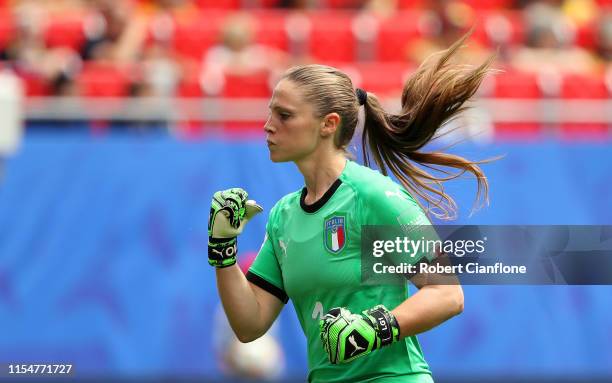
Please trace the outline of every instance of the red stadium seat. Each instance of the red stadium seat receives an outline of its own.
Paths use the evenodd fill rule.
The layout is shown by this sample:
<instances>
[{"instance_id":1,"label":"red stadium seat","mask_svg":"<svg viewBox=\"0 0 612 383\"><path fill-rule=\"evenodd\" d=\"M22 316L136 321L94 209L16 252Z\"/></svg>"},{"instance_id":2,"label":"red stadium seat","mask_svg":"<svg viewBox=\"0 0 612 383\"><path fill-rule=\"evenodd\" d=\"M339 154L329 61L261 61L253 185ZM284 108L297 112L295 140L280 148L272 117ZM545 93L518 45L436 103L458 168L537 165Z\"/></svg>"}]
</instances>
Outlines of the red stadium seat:
<instances>
[{"instance_id":1,"label":"red stadium seat","mask_svg":"<svg viewBox=\"0 0 612 383\"><path fill-rule=\"evenodd\" d=\"M396 13L394 16L380 20L380 26L377 39L377 59L383 61L406 61L408 49L410 42L419 36L417 25L417 21L421 13L417 12L404 11Z\"/></svg>"},{"instance_id":2,"label":"red stadium seat","mask_svg":"<svg viewBox=\"0 0 612 383\"><path fill-rule=\"evenodd\" d=\"M181 70L182 76L181 80L178 85L176 91L176 96L190 98L204 97L204 93L201 84L200 79L202 71L202 65L199 61L198 63L189 62L182 66Z\"/></svg>"},{"instance_id":3,"label":"red stadium seat","mask_svg":"<svg viewBox=\"0 0 612 383\"><path fill-rule=\"evenodd\" d=\"M19 77L21 78L26 96L29 97L42 97L51 95L51 88L49 83L43 78L39 76L31 74L20 74Z\"/></svg>"},{"instance_id":4,"label":"red stadium seat","mask_svg":"<svg viewBox=\"0 0 612 383\"><path fill-rule=\"evenodd\" d=\"M48 47L68 47L73 49L78 52L85 40L85 37L83 23L83 15L77 15L64 16L57 18L53 18L45 31L45 42Z\"/></svg>"},{"instance_id":5,"label":"red stadium seat","mask_svg":"<svg viewBox=\"0 0 612 383\"><path fill-rule=\"evenodd\" d=\"M284 12L266 10L264 11L254 11L251 15L256 21L255 42L258 43L285 51L288 51L289 47L288 38L286 30L286 13Z\"/></svg>"},{"instance_id":6,"label":"red stadium seat","mask_svg":"<svg viewBox=\"0 0 612 383\"><path fill-rule=\"evenodd\" d=\"M413 9L422 8L428 4L428 0L399 0L398 3L398 8L401 9Z\"/></svg>"},{"instance_id":7,"label":"red stadium seat","mask_svg":"<svg viewBox=\"0 0 612 383\"><path fill-rule=\"evenodd\" d=\"M538 76L533 73L521 72L509 70L495 76L495 89L494 93L496 97L503 98L540 98L542 95L542 91L538 83Z\"/></svg>"},{"instance_id":8,"label":"red stadium seat","mask_svg":"<svg viewBox=\"0 0 612 383\"><path fill-rule=\"evenodd\" d=\"M342 9L357 9L364 5L364 0L321 0L321 8Z\"/></svg>"},{"instance_id":9,"label":"red stadium seat","mask_svg":"<svg viewBox=\"0 0 612 383\"><path fill-rule=\"evenodd\" d=\"M597 28L596 23L588 23L577 27L575 35L575 44L587 49L595 49L597 44Z\"/></svg>"},{"instance_id":10,"label":"red stadium seat","mask_svg":"<svg viewBox=\"0 0 612 383\"><path fill-rule=\"evenodd\" d=\"M221 11L207 10L198 14L191 20L179 22L175 21L175 28L172 40L174 50L177 54L194 59L198 61L202 60L205 54L206 50L216 44L220 41L220 33L222 26L229 14L227 11Z\"/></svg>"},{"instance_id":11,"label":"red stadium seat","mask_svg":"<svg viewBox=\"0 0 612 383\"><path fill-rule=\"evenodd\" d=\"M271 95L271 91L269 81L269 71L259 71L252 74L244 75L225 74L225 84L221 96L231 98L268 97Z\"/></svg>"},{"instance_id":12,"label":"red stadium seat","mask_svg":"<svg viewBox=\"0 0 612 383\"><path fill-rule=\"evenodd\" d=\"M612 8L612 0L597 0L597 4L602 8Z\"/></svg>"},{"instance_id":13,"label":"red stadium seat","mask_svg":"<svg viewBox=\"0 0 612 383\"><path fill-rule=\"evenodd\" d=\"M204 96L202 89L200 85L199 81L183 81L178 85L177 92L177 97L190 98L199 98Z\"/></svg>"},{"instance_id":14,"label":"red stadium seat","mask_svg":"<svg viewBox=\"0 0 612 383\"><path fill-rule=\"evenodd\" d=\"M176 93L176 97L187 98L199 98L205 96L200 83L199 77L196 73L195 75L183 78L177 86Z\"/></svg>"},{"instance_id":15,"label":"red stadium seat","mask_svg":"<svg viewBox=\"0 0 612 383\"><path fill-rule=\"evenodd\" d=\"M211 28L205 24L199 23L195 23L191 24L180 24L176 26L173 38L173 47L175 52L180 55L198 60L198 61L202 60L207 50L218 42L219 36L219 30L215 28Z\"/></svg>"},{"instance_id":16,"label":"red stadium seat","mask_svg":"<svg viewBox=\"0 0 612 383\"><path fill-rule=\"evenodd\" d=\"M543 96L542 91L539 85L537 75L532 73L527 73L509 70L493 77L494 81L494 96L503 99L531 99L535 102ZM499 122L495 124L495 134L497 138L504 139L532 139L538 137L541 133L541 124L533 121L525 121L523 122Z\"/></svg>"},{"instance_id":17,"label":"red stadium seat","mask_svg":"<svg viewBox=\"0 0 612 383\"><path fill-rule=\"evenodd\" d=\"M595 75L591 76L574 74L564 76L562 86L562 96L565 98L594 99L605 99L610 96L603 77Z\"/></svg>"},{"instance_id":18,"label":"red stadium seat","mask_svg":"<svg viewBox=\"0 0 612 383\"><path fill-rule=\"evenodd\" d=\"M467 42L467 44L478 44L483 46L487 46L492 43L489 37L486 27L486 14L480 14L475 17L473 23L473 27L474 29ZM470 30L466 27L463 33L466 33Z\"/></svg>"},{"instance_id":19,"label":"red stadium seat","mask_svg":"<svg viewBox=\"0 0 612 383\"><path fill-rule=\"evenodd\" d=\"M510 8L514 5L515 1L513 0L462 0L462 2L470 6L477 11L479 10L502 9L506 9Z\"/></svg>"},{"instance_id":20,"label":"red stadium seat","mask_svg":"<svg viewBox=\"0 0 612 383\"><path fill-rule=\"evenodd\" d=\"M235 10L241 8L241 0L196 0L196 5L203 9L218 9Z\"/></svg>"},{"instance_id":21,"label":"red stadium seat","mask_svg":"<svg viewBox=\"0 0 612 383\"><path fill-rule=\"evenodd\" d=\"M355 39L352 29L353 13L337 12L317 12L309 15L311 23L311 32L309 38L309 53L318 60L329 61L351 61L355 60L356 54L356 48Z\"/></svg>"},{"instance_id":22,"label":"red stadium seat","mask_svg":"<svg viewBox=\"0 0 612 383\"><path fill-rule=\"evenodd\" d=\"M264 8L277 8L279 5L281 1L282 0L258 0L258 3L259 7Z\"/></svg>"},{"instance_id":23,"label":"red stadium seat","mask_svg":"<svg viewBox=\"0 0 612 383\"><path fill-rule=\"evenodd\" d=\"M183 79L178 85L176 93L178 97L192 98L196 98L203 97L204 95L199 79L199 76L190 76Z\"/></svg>"},{"instance_id":24,"label":"red stadium seat","mask_svg":"<svg viewBox=\"0 0 612 383\"><path fill-rule=\"evenodd\" d=\"M403 85L409 74L414 71L414 67L406 63L400 62L394 63L365 63L353 65L360 78L355 85L360 87L369 92L375 93L378 96L401 96Z\"/></svg>"},{"instance_id":25,"label":"red stadium seat","mask_svg":"<svg viewBox=\"0 0 612 383\"><path fill-rule=\"evenodd\" d=\"M77 77L77 83L82 95L88 97L124 97L128 95L130 82L129 77L129 68L121 68L112 64L98 63L92 62L85 65L82 71Z\"/></svg>"},{"instance_id":26,"label":"red stadium seat","mask_svg":"<svg viewBox=\"0 0 612 383\"><path fill-rule=\"evenodd\" d=\"M585 100L591 99L596 100L604 100L610 98L611 95L602 76L572 74L564 76L562 84L561 94L564 99L568 100L572 99ZM562 138L574 140L585 138L606 138L609 134L609 125L605 123L571 122L573 123L563 123L561 126L561 134Z\"/></svg>"},{"instance_id":27,"label":"red stadium seat","mask_svg":"<svg viewBox=\"0 0 612 383\"><path fill-rule=\"evenodd\" d=\"M10 13L4 9L0 9L0 49L4 49L13 36L14 29L13 20Z\"/></svg>"}]
</instances>

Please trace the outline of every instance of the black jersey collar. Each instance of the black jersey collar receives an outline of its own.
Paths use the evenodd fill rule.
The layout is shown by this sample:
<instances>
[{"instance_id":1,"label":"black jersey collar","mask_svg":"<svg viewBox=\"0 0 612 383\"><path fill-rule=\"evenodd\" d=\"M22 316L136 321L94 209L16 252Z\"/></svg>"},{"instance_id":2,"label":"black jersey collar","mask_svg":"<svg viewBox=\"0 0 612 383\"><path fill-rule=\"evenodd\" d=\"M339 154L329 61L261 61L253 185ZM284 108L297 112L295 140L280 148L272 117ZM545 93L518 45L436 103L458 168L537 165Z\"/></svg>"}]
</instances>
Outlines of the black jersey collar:
<instances>
[{"instance_id":1,"label":"black jersey collar","mask_svg":"<svg viewBox=\"0 0 612 383\"><path fill-rule=\"evenodd\" d=\"M341 179L339 177L325 193L321 198L314 203L310 205L305 204L305 200L307 193L307 189L305 186L302 190L300 200L300 205L303 210L307 213L316 213L319 209L323 207L326 202L330 199L342 183Z\"/></svg>"}]
</instances>

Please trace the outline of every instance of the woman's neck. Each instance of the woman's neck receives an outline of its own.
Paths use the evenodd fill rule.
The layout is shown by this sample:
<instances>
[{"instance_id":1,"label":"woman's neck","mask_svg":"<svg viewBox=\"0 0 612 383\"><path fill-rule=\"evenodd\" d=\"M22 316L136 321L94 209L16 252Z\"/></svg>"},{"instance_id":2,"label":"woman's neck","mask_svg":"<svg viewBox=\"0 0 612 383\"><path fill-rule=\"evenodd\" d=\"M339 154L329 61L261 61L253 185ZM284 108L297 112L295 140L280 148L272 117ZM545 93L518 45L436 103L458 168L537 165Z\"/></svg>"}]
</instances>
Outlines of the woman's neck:
<instances>
[{"instance_id":1,"label":"woman's neck","mask_svg":"<svg viewBox=\"0 0 612 383\"><path fill-rule=\"evenodd\" d=\"M307 193L305 200L306 204L311 204L320 199L331 186L340 176L346 165L346 158L342 152L335 152L328 155L311 156L311 157L295 163L304 177Z\"/></svg>"}]
</instances>

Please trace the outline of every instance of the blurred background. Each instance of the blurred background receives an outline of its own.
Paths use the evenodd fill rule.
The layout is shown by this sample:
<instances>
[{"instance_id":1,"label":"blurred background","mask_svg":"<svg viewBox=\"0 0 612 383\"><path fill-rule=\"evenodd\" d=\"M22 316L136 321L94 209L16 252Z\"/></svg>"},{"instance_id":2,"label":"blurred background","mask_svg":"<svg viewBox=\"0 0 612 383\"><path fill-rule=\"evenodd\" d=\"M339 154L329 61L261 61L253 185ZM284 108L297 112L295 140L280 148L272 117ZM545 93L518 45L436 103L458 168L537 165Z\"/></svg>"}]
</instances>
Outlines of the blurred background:
<instances>
[{"instance_id":1,"label":"blurred background","mask_svg":"<svg viewBox=\"0 0 612 383\"><path fill-rule=\"evenodd\" d=\"M486 79L471 109L446 128L450 133L432 145L477 160L504 154L502 160L483 166L491 184L490 207L471 212L475 182L464 178L446 186L462 208L456 224L612 224L612 1L608 0L292 0L0 0L0 363L48 362L73 363L77 377L103 380L230 381L244 378L299 382L306 380L306 343L290 303L268 335L253 344L242 345L232 336L219 306L213 273L206 260L208 209L213 191L242 186L269 211L282 195L302 188L303 182L293 164L271 164L262 132L272 87L286 68L299 63L328 63L348 72L356 85L379 95L390 110L397 110L403 82L430 53L445 48L473 26L474 31L459 60L473 65L496 53L497 74ZM465 313L419 337L437 382L577 382L612 381L612 288L608 286L465 286ZM262 242L266 216L255 218L239 240L242 267L247 268Z\"/></svg>"}]
</instances>

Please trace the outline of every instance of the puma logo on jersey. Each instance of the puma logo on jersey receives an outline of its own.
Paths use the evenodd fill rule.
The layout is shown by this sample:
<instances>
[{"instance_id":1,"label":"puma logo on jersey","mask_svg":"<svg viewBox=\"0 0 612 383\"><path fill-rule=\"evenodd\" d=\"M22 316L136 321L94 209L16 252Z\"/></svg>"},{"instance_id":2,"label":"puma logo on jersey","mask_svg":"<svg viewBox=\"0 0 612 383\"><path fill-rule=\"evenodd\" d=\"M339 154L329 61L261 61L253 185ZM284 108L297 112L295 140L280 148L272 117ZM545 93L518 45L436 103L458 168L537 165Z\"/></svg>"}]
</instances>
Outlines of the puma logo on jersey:
<instances>
[{"instance_id":1,"label":"puma logo on jersey","mask_svg":"<svg viewBox=\"0 0 612 383\"><path fill-rule=\"evenodd\" d=\"M389 198L391 197L395 197L403 199L405 199L405 196L399 191L401 190L396 190L395 192L387 191L385 191L385 195Z\"/></svg>"},{"instance_id":2,"label":"puma logo on jersey","mask_svg":"<svg viewBox=\"0 0 612 383\"><path fill-rule=\"evenodd\" d=\"M283 252L283 254L286 258L287 254L287 246L283 240L280 239L278 240L279 246Z\"/></svg>"},{"instance_id":3,"label":"puma logo on jersey","mask_svg":"<svg viewBox=\"0 0 612 383\"><path fill-rule=\"evenodd\" d=\"M364 347L360 347L355 340L354 335L350 335L348 339L349 343L356 349L349 355L352 356L356 353L356 352L361 350L365 350L365 348Z\"/></svg>"},{"instance_id":4,"label":"puma logo on jersey","mask_svg":"<svg viewBox=\"0 0 612 383\"><path fill-rule=\"evenodd\" d=\"M323 317L323 306L321 302L317 301L315 304L312 314L312 319L319 320Z\"/></svg>"},{"instance_id":5,"label":"puma logo on jersey","mask_svg":"<svg viewBox=\"0 0 612 383\"><path fill-rule=\"evenodd\" d=\"M223 254L223 252L215 249L213 248L211 248L211 251L214 253L216 253L222 256Z\"/></svg>"}]
</instances>

